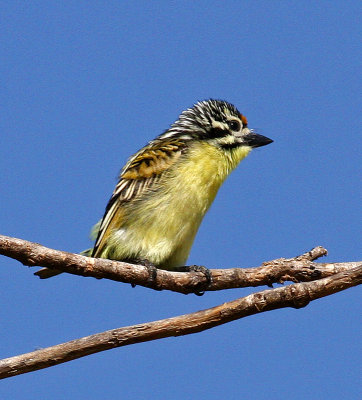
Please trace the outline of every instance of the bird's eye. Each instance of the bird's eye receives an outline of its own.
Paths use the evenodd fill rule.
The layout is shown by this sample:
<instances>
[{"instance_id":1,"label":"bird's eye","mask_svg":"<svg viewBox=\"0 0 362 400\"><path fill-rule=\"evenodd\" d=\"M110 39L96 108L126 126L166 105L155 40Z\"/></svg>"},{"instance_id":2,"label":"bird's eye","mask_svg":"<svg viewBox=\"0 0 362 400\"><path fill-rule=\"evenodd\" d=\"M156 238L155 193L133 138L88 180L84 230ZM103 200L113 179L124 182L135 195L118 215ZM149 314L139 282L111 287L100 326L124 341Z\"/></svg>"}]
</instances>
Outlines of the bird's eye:
<instances>
[{"instance_id":1,"label":"bird's eye","mask_svg":"<svg viewBox=\"0 0 362 400\"><path fill-rule=\"evenodd\" d=\"M233 121L228 121L228 125L231 130L234 131L239 131L241 126L240 127L240 122L236 120L231 120Z\"/></svg>"}]
</instances>

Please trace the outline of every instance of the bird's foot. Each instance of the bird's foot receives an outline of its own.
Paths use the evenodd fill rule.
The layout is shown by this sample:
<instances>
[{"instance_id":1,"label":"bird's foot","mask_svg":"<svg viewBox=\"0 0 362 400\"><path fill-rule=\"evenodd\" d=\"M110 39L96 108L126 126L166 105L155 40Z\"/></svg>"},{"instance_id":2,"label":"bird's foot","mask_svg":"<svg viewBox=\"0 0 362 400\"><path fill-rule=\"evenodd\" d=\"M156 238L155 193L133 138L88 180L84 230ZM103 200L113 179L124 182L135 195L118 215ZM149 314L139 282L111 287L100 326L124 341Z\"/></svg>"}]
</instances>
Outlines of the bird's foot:
<instances>
[{"instance_id":1,"label":"bird's foot","mask_svg":"<svg viewBox=\"0 0 362 400\"><path fill-rule=\"evenodd\" d=\"M180 272L199 272L203 273L206 279L206 282L200 282L196 285L195 290L193 293L198 296L200 296L204 295L206 289L209 287L212 282L212 276L210 270L203 266L193 265L191 266L186 266L176 267L178 268L174 270Z\"/></svg>"},{"instance_id":2,"label":"bird's foot","mask_svg":"<svg viewBox=\"0 0 362 400\"><path fill-rule=\"evenodd\" d=\"M154 266L149 260L145 259L139 260L141 259L136 259L138 260L127 260L127 262L129 262L133 264L143 265L147 269L148 273L148 278L146 283L145 286L148 287L161 291L162 289L158 288L157 285L157 267ZM132 288L136 287L136 284L131 284Z\"/></svg>"}]
</instances>

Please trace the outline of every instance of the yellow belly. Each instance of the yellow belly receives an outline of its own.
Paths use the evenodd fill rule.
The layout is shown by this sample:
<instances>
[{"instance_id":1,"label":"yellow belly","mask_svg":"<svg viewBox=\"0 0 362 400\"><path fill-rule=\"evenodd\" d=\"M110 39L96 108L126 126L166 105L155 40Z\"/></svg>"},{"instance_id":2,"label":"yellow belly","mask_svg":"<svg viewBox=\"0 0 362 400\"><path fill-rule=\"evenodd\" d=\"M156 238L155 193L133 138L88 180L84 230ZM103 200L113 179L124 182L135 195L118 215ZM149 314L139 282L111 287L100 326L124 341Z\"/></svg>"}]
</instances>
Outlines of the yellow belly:
<instances>
[{"instance_id":1,"label":"yellow belly","mask_svg":"<svg viewBox=\"0 0 362 400\"><path fill-rule=\"evenodd\" d=\"M177 166L163 175L159 183L160 187L152 194L125 208L125 217L121 227L110 235L107 247L110 250L101 257L109 257L118 259L133 258L146 259L161 268L170 269L185 264L198 229L203 217L214 199L219 188L229 174L250 151L249 147L238 148L227 152L220 150L205 142L198 142L190 149L186 158L179 161Z\"/></svg>"}]
</instances>

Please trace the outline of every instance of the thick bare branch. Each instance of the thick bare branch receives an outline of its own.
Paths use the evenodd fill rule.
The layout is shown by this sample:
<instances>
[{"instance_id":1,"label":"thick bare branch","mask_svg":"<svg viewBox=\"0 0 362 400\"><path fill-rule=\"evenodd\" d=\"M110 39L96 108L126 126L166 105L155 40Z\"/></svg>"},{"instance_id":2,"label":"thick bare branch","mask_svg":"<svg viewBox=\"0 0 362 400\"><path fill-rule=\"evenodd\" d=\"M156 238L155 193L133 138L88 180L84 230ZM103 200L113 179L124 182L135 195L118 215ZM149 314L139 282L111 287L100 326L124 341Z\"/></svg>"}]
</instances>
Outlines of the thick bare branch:
<instances>
[{"instance_id":1,"label":"thick bare branch","mask_svg":"<svg viewBox=\"0 0 362 400\"><path fill-rule=\"evenodd\" d=\"M255 314L280 308L290 307L299 308L306 306L310 301L329 295L362 283L362 265L317 281L305 283L299 283L260 292L208 309L189 314L147 323L111 330L29 353L13 357L0 361L0 379L48 367L109 349L172 336L179 336L199 332L238 319Z\"/></svg>"},{"instance_id":2,"label":"thick bare branch","mask_svg":"<svg viewBox=\"0 0 362 400\"><path fill-rule=\"evenodd\" d=\"M91 276L99 279L102 278L149 287L156 289L166 289L185 294L195 292L206 277L200 272L182 273L158 270L156 280L150 284L148 271L144 266L131 264L103 259L96 259L62 251L50 249L39 244L15 238L0 235L0 254L13 258L28 266L39 266L56 269L73 274L84 276ZM334 275L339 272L347 271L359 264L355 262L337 263L314 263L316 259L328 253L323 247L316 247L309 252L297 257L289 259L281 258L263 263L261 267L249 268L211 269L212 283L206 290L219 290L246 287L253 287L288 281L297 282L310 281Z\"/></svg>"}]
</instances>

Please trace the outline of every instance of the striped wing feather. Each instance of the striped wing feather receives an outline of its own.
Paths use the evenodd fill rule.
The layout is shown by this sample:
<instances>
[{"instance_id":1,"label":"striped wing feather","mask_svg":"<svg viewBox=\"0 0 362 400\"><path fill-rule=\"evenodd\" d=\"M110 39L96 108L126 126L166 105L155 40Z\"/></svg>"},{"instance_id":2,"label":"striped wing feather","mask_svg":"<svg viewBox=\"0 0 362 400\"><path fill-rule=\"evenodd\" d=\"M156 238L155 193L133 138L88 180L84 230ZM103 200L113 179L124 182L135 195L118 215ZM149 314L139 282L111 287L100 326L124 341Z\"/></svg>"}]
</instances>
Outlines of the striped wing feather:
<instances>
[{"instance_id":1,"label":"striped wing feather","mask_svg":"<svg viewBox=\"0 0 362 400\"><path fill-rule=\"evenodd\" d=\"M178 139L171 140L162 143L157 141L151 142L145 147L135 154L127 163L120 173L119 181L106 208L104 216L101 222L97 238L93 249L92 256L95 257L101 253L104 246L110 233L121 226L124 215L124 208L122 205L137 198L141 198L144 193L155 185L165 171L169 169L180 157L186 147L185 142Z\"/></svg>"}]
</instances>

